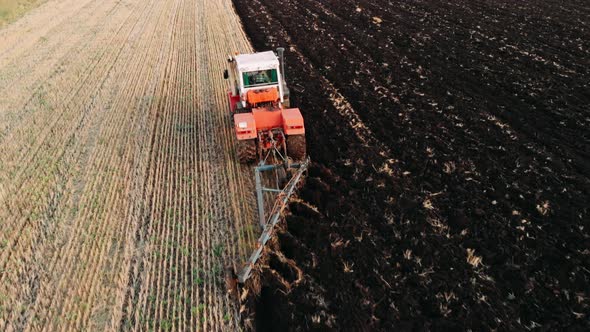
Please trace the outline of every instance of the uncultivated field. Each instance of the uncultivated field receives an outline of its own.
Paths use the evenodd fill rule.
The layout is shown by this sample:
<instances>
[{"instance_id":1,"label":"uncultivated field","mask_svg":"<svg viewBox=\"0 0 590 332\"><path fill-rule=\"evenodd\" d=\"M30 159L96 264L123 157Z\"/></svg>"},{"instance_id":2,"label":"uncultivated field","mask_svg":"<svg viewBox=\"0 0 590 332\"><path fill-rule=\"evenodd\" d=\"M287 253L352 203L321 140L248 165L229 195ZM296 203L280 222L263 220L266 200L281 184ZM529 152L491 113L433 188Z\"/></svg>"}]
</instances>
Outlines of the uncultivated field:
<instances>
[{"instance_id":1,"label":"uncultivated field","mask_svg":"<svg viewBox=\"0 0 590 332\"><path fill-rule=\"evenodd\" d=\"M281 45L288 47L287 73L294 101L305 117L309 155L316 162L273 247L246 289L251 316L244 318L246 326L260 330L461 331L590 330L590 292L590 129L590 8L587 1L532 1L245 0L233 0L256 49L269 49Z\"/></svg>"},{"instance_id":2,"label":"uncultivated field","mask_svg":"<svg viewBox=\"0 0 590 332\"><path fill-rule=\"evenodd\" d=\"M222 74L228 53L251 51L230 0L149 0L51 0L0 31L0 330L219 330L237 330L238 308L226 290L223 269L246 259L256 238L256 219L251 170L237 163Z\"/></svg>"}]
</instances>

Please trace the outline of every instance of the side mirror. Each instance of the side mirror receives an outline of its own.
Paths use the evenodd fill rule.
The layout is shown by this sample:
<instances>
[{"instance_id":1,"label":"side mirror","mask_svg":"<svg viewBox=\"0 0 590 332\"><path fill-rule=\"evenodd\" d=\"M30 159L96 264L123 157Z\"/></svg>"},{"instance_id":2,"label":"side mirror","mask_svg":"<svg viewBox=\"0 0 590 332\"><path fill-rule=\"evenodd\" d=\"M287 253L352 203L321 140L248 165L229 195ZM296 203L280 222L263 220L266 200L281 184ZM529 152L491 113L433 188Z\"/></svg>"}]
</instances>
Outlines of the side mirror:
<instances>
[{"instance_id":1,"label":"side mirror","mask_svg":"<svg viewBox=\"0 0 590 332\"><path fill-rule=\"evenodd\" d=\"M229 78L229 74L227 69L225 69L223 75L224 79L228 79Z\"/></svg>"}]
</instances>

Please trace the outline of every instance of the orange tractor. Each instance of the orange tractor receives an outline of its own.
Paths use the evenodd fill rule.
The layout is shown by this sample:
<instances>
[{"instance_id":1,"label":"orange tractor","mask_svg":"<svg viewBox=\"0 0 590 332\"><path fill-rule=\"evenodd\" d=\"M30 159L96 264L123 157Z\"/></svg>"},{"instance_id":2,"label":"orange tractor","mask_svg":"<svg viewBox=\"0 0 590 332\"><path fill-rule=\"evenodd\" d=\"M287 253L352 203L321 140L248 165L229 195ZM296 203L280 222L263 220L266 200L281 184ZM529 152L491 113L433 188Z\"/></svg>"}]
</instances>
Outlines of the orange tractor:
<instances>
[{"instance_id":1,"label":"orange tractor","mask_svg":"<svg viewBox=\"0 0 590 332\"><path fill-rule=\"evenodd\" d=\"M230 111L233 115L233 120L238 143L237 150L238 158L241 163L251 163L257 160L262 164L272 161L286 161L288 157L296 161L304 160L306 153L305 131L303 118L298 108L290 108L289 97L289 91L286 85L284 74L284 67L283 48L279 48L276 55L273 51L236 55L229 58L230 69L224 71L224 78L230 80L231 89L228 93Z\"/></svg>"}]
</instances>

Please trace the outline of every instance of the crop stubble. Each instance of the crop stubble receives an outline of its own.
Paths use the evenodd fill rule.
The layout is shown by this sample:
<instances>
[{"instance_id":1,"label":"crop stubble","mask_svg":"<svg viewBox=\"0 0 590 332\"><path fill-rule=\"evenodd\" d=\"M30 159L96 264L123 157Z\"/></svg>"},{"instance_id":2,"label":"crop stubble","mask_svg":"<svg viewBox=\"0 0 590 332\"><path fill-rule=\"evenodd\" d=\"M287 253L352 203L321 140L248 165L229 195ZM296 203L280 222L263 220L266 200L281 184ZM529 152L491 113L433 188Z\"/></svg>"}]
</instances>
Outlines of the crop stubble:
<instances>
[{"instance_id":1,"label":"crop stubble","mask_svg":"<svg viewBox=\"0 0 590 332\"><path fill-rule=\"evenodd\" d=\"M251 171L236 162L225 96L225 83L220 76L228 53L251 50L229 1L112 1L51 1L0 32L0 228L0 329L14 330L67 329L149 329L236 329L236 310L223 285L222 268L245 259L257 237L251 226L254 218Z\"/></svg>"}]
</instances>

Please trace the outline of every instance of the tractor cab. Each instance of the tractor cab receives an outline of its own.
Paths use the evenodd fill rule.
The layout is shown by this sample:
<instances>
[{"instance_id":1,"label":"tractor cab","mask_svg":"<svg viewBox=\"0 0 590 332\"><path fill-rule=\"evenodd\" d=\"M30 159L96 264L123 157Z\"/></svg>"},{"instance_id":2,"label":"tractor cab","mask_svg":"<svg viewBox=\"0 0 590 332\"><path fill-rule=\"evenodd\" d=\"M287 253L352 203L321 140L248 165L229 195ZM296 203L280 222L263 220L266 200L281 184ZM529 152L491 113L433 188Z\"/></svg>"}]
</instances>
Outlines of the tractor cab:
<instances>
[{"instance_id":1,"label":"tractor cab","mask_svg":"<svg viewBox=\"0 0 590 332\"><path fill-rule=\"evenodd\" d=\"M233 100L232 107L232 111L240 111L250 109L262 105L279 107L279 105L288 107L288 90L284 82L281 67L281 62L275 53L270 51L248 54L240 54L229 58L230 69L224 73L224 76L229 79L232 86L231 97Z\"/></svg>"}]
</instances>

